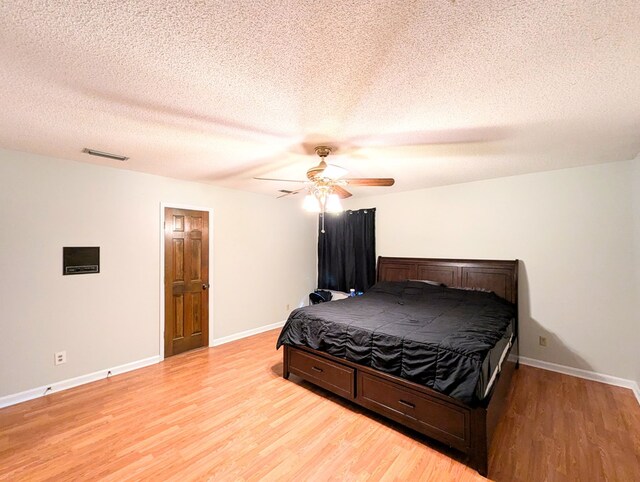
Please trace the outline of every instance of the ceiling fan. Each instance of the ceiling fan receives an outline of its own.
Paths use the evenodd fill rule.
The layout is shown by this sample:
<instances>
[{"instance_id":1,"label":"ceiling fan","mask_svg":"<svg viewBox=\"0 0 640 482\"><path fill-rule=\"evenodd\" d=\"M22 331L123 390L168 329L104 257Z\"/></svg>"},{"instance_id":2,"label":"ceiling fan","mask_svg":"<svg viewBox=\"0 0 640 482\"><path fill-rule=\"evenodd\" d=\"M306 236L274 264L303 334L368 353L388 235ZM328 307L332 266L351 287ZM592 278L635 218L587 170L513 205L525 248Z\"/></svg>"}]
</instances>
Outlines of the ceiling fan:
<instances>
[{"instance_id":1,"label":"ceiling fan","mask_svg":"<svg viewBox=\"0 0 640 482\"><path fill-rule=\"evenodd\" d=\"M336 213L344 211L339 200L353 195L343 187L348 185L361 186L392 186L396 181L392 178L342 178L349 171L338 166L326 163L326 157L333 151L330 147L323 145L314 147L315 152L320 158L320 162L317 166L310 168L307 172L308 181L292 180L257 177L253 179L260 180L303 183L303 187L293 191L281 190L282 194L278 198L296 194L305 190L309 191L304 201L303 208L307 211L321 213L322 224L321 233L325 233L324 220L325 222L324 212Z\"/></svg>"},{"instance_id":2,"label":"ceiling fan","mask_svg":"<svg viewBox=\"0 0 640 482\"><path fill-rule=\"evenodd\" d=\"M322 172L322 163L329 154L347 154L354 159L373 159L441 158L460 157L471 158L483 155L504 152L501 142L510 139L514 134L513 128L497 125L465 128L452 128L441 130L432 130L382 133L347 137L342 139L319 133L307 133L302 138L280 135L277 139L281 144L280 152L246 162L222 172L218 172L211 180L222 181L239 177L286 182L308 182L286 179L276 179L254 176L261 176L268 172L299 162L301 156L320 155L321 163L313 169ZM366 184L364 180L358 185L388 185L386 184ZM355 186L359 181L354 179L348 183ZM245 128L246 134L255 132ZM294 193L304 191L300 189Z\"/></svg>"},{"instance_id":3,"label":"ceiling fan","mask_svg":"<svg viewBox=\"0 0 640 482\"><path fill-rule=\"evenodd\" d=\"M328 199L330 195L335 195L339 198L344 199L352 196L352 194L344 188L349 185L356 186L392 186L396 181L392 178L344 178L348 171L341 167L326 162L326 158L332 152L332 148L324 145L314 147L315 152L320 158L320 164L307 170L307 181L254 177L258 180L303 183L305 185L299 189L291 191L285 190L280 190L284 193L277 198L296 194L305 190L318 199L322 207L323 202L328 203L332 201ZM324 206L328 210L329 206Z\"/></svg>"}]
</instances>

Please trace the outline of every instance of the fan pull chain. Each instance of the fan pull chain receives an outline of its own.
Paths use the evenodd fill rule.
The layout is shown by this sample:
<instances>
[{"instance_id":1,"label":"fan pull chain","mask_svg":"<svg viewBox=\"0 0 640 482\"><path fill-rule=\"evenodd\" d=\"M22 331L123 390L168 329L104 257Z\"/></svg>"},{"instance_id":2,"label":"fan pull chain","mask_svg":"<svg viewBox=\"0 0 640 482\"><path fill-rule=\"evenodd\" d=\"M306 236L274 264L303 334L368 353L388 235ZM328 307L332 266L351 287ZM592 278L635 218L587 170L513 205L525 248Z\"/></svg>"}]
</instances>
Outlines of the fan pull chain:
<instances>
[{"instance_id":1,"label":"fan pull chain","mask_svg":"<svg viewBox=\"0 0 640 482\"><path fill-rule=\"evenodd\" d=\"M322 220L322 224L321 233L324 234L325 232L325 214L323 211L321 214Z\"/></svg>"}]
</instances>

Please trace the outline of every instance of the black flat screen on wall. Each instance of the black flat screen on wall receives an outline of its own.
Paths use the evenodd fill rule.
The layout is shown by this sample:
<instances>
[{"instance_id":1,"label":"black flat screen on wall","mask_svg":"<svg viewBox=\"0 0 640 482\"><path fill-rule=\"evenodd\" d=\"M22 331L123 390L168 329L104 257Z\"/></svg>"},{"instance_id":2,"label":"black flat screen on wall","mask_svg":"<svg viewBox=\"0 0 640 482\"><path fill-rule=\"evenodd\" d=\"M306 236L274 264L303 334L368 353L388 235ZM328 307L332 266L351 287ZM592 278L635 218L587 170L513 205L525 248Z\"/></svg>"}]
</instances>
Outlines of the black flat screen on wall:
<instances>
[{"instance_id":1,"label":"black flat screen on wall","mask_svg":"<svg viewBox=\"0 0 640 482\"><path fill-rule=\"evenodd\" d=\"M100 247L63 247L63 275L71 275L97 273L100 273Z\"/></svg>"}]
</instances>

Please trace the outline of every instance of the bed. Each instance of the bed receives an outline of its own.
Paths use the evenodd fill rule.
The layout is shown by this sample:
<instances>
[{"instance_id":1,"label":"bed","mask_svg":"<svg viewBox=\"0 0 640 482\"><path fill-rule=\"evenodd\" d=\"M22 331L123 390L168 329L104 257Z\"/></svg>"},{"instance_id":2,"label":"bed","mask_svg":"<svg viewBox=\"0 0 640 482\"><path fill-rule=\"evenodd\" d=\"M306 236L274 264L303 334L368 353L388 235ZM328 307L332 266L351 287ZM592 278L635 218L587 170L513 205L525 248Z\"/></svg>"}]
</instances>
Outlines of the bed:
<instances>
[{"instance_id":1,"label":"bed","mask_svg":"<svg viewBox=\"0 0 640 482\"><path fill-rule=\"evenodd\" d=\"M293 374L403 425L467 454L467 463L485 476L488 470L488 450L494 429L504 408L512 374L517 365L518 344L517 305L517 261L467 260L379 257L376 283L364 296L301 308L292 312L279 337L277 347L283 346L283 377Z\"/></svg>"}]
</instances>

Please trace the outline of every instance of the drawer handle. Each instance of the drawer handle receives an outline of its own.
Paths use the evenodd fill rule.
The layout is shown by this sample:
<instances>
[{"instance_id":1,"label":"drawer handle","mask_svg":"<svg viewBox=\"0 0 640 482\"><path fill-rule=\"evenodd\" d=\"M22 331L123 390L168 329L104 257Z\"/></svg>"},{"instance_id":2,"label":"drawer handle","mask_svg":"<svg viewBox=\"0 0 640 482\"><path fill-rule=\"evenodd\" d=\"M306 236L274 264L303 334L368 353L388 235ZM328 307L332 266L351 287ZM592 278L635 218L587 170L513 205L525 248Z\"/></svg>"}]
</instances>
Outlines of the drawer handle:
<instances>
[{"instance_id":1,"label":"drawer handle","mask_svg":"<svg viewBox=\"0 0 640 482\"><path fill-rule=\"evenodd\" d=\"M411 409L415 409L415 404L405 401L401 399L400 398L399 403L402 405L407 407Z\"/></svg>"},{"instance_id":2,"label":"drawer handle","mask_svg":"<svg viewBox=\"0 0 640 482\"><path fill-rule=\"evenodd\" d=\"M322 373L323 371L322 369L315 366L312 366L312 370L316 371L317 372Z\"/></svg>"}]
</instances>

